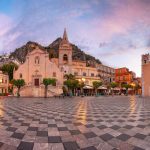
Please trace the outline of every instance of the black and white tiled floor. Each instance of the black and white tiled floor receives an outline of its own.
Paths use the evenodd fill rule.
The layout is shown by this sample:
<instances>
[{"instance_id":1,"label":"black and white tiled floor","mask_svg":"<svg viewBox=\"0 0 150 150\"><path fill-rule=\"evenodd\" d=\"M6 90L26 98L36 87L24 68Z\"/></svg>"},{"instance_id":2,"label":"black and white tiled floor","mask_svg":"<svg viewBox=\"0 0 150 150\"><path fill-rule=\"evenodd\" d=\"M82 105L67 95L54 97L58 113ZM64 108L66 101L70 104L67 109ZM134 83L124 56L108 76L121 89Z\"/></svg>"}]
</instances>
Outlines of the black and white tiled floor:
<instances>
[{"instance_id":1,"label":"black and white tiled floor","mask_svg":"<svg viewBox=\"0 0 150 150\"><path fill-rule=\"evenodd\" d=\"M85 97L83 98L77 97L71 98L59 99L51 98L47 99L41 98L24 98L16 99L18 98L0 99L0 150L47 150L75 150L79 149L86 150L133 150L144 150L142 149L150 150L150 99L137 98L133 97Z\"/></svg>"}]
</instances>

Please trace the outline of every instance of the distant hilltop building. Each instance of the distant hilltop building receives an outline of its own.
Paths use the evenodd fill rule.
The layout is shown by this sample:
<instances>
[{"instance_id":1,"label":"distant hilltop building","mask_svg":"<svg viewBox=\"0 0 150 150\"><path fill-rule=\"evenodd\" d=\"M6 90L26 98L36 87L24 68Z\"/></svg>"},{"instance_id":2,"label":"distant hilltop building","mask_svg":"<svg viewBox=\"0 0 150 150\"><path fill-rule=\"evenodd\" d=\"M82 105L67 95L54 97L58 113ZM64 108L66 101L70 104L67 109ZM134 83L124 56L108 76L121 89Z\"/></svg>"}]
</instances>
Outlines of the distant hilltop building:
<instances>
[{"instance_id":1,"label":"distant hilltop building","mask_svg":"<svg viewBox=\"0 0 150 150\"><path fill-rule=\"evenodd\" d=\"M4 65L5 64L13 63L17 65L20 65L20 61L17 59L13 57L9 57L11 56L7 54L8 55L5 54L3 55L1 55L0 58L0 67Z\"/></svg>"},{"instance_id":2,"label":"distant hilltop building","mask_svg":"<svg viewBox=\"0 0 150 150\"><path fill-rule=\"evenodd\" d=\"M142 55L142 95L145 96L150 96L150 54L146 54Z\"/></svg>"}]
</instances>

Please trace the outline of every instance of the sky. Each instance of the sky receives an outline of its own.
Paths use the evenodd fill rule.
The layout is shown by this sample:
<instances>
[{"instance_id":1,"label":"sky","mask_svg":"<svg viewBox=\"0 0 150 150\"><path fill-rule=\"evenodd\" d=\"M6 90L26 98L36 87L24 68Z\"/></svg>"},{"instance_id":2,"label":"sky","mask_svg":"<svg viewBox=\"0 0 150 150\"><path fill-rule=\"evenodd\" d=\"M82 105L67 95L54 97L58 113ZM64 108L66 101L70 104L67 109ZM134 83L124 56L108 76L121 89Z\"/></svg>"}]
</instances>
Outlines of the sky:
<instances>
[{"instance_id":1,"label":"sky","mask_svg":"<svg viewBox=\"0 0 150 150\"><path fill-rule=\"evenodd\" d=\"M44 46L48 45L58 37L62 36L65 27L67 29L69 40L70 42L75 44L85 52L92 55L101 60L103 64L118 68L119 67L127 67L132 71L136 72L137 76L141 76L141 55L150 52L150 0L0 0L0 54L11 52L25 44L29 41L34 41L39 43Z\"/></svg>"}]
</instances>

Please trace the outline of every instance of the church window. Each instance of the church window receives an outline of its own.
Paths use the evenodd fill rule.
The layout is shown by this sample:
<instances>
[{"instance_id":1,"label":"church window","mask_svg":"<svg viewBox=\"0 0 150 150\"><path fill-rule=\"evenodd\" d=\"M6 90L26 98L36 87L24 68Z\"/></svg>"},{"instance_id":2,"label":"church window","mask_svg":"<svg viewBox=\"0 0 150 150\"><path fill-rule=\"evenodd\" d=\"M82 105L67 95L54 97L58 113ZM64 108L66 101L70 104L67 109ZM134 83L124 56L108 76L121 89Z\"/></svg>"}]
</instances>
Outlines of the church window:
<instances>
[{"instance_id":1,"label":"church window","mask_svg":"<svg viewBox=\"0 0 150 150\"><path fill-rule=\"evenodd\" d=\"M56 72L53 72L53 77L56 77Z\"/></svg>"},{"instance_id":2,"label":"church window","mask_svg":"<svg viewBox=\"0 0 150 150\"><path fill-rule=\"evenodd\" d=\"M36 56L35 59L35 64L39 64L40 63L40 59L39 56Z\"/></svg>"},{"instance_id":3,"label":"church window","mask_svg":"<svg viewBox=\"0 0 150 150\"><path fill-rule=\"evenodd\" d=\"M22 73L20 73L20 78L22 78Z\"/></svg>"},{"instance_id":4,"label":"church window","mask_svg":"<svg viewBox=\"0 0 150 150\"><path fill-rule=\"evenodd\" d=\"M67 54L64 54L63 59L64 61L68 61L68 57Z\"/></svg>"}]
</instances>

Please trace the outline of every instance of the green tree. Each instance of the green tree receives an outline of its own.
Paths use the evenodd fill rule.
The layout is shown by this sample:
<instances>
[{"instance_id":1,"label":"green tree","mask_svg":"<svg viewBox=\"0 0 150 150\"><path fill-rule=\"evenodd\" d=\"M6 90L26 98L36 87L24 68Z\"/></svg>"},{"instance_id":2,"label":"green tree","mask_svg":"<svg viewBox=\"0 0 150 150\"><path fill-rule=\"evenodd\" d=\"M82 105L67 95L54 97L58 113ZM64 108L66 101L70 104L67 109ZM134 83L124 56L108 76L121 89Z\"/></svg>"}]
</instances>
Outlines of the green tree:
<instances>
[{"instance_id":1,"label":"green tree","mask_svg":"<svg viewBox=\"0 0 150 150\"><path fill-rule=\"evenodd\" d=\"M128 89L133 87L129 84L122 84L121 87L126 89L126 94L128 94Z\"/></svg>"},{"instance_id":2,"label":"green tree","mask_svg":"<svg viewBox=\"0 0 150 150\"><path fill-rule=\"evenodd\" d=\"M135 85L134 89L136 94L140 94L138 92L141 88L141 87L138 83L136 84Z\"/></svg>"},{"instance_id":3,"label":"green tree","mask_svg":"<svg viewBox=\"0 0 150 150\"><path fill-rule=\"evenodd\" d=\"M65 79L70 80L75 80L75 76L71 74L65 74L64 77Z\"/></svg>"},{"instance_id":4,"label":"green tree","mask_svg":"<svg viewBox=\"0 0 150 150\"><path fill-rule=\"evenodd\" d=\"M44 87L45 85L45 98L47 98L47 95L48 85L55 85L56 83L56 79L50 78L44 78L43 81Z\"/></svg>"},{"instance_id":5,"label":"green tree","mask_svg":"<svg viewBox=\"0 0 150 150\"><path fill-rule=\"evenodd\" d=\"M4 64L1 68L1 70L5 73L7 73L9 77L9 81L11 81L13 78L13 73L14 69L18 69L18 66L17 65L13 63L8 63L10 64Z\"/></svg>"},{"instance_id":6,"label":"green tree","mask_svg":"<svg viewBox=\"0 0 150 150\"><path fill-rule=\"evenodd\" d=\"M80 83L79 81L78 88L82 89L81 90L81 94L83 94L83 88L85 85L85 84L82 80Z\"/></svg>"},{"instance_id":7,"label":"green tree","mask_svg":"<svg viewBox=\"0 0 150 150\"><path fill-rule=\"evenodd\" d=\"M110 85L111 88L113 89L119 86L119 84L115 82L111 82ZM112 94L114 94L114 91L112 91Z\"/></svg>"},{"instance_id":8,"label":"green tree","mask_svg":"<svg viewBox=\"0 0 150 150\"><path fill-rule=\"evenodd\" d=\"M12 82L15 87L16 85L17 89L18 87L17 96L20 97L20 88L24 86L25 84L25 83L24 79L16 79L15 81L15 78Z\"/></svg>"},{"instance_id":9,"label":"green tree","mask_svg":"<svg viewBox=\"0 0 150 150\"><path fill-rule=\"evenodd\" d=\"M95 90L95 94L97 95L97 91L98 87L102 86L102 82L100 81L93 81L93 86Z\"/></svg>"},{"instance_id":10,"label":"green tree","mask_svg":"<svg viewBox=\"0 0 150 150\"><path fill-rule=\"evenodd\" d=\"M110 85L110 87L114 89L114 88L119 86L118 83L114 82L111 82Z\"/></svg>"},{"instance_id":11,"label":"green tree","mask_svg":"<svg viewBox=\"0 0 150 150\"><path fill-rule=\"evenodd\" d=\"M65 77L66 81L64 81L64 86L65 84L68 88L68 92L71 94L72 92L74 95L76 88L80 87L79 86L79 81L75 79L75 76L71 74L66 74L65 76L64 74L64 79Z\"/></svg>"},{"instance_id":12,"label":"green tree","mask_svg":"<svg viewBox=\"0 0 150 150\"><path fill-rule=\"evenodd\" d=\"M74 95L75 92L74 92L77 87L78 89L79 83L79 81L74 79L69 79L65 81L64 82L64 86L65 84L68 88L69 93L72 93L72 91Z\"/></svg>"}]
</instances>

